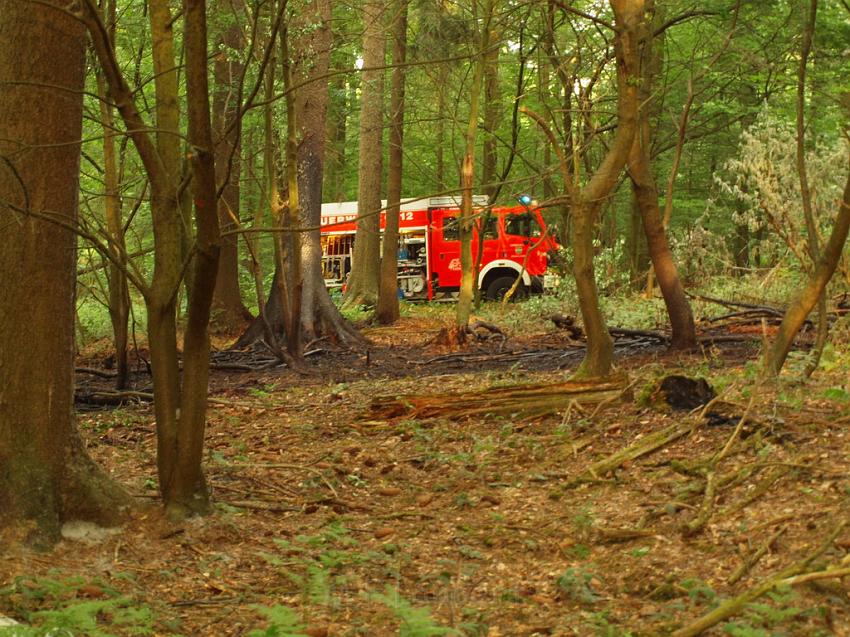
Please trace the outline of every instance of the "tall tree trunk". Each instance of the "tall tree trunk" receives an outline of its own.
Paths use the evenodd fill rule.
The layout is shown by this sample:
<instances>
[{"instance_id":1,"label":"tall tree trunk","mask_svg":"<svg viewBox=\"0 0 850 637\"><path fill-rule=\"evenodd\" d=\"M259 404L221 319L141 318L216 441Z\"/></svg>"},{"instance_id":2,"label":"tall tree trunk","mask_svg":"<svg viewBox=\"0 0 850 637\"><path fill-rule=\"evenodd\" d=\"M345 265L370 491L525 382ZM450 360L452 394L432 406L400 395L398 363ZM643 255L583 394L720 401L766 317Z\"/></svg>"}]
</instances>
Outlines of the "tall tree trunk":
<instances>
[{"instance_id":1,"label":"tall tree trunk","mask_svg":"<svg viewBox=\"0 0 850 637\"><path fill-rule=\"evenodd\" d=\"M299 29L300 36L293 41L293 79L300 87L295 95L295 110L300 142L297 150L299 199L302 225L312 229L301 233L302 278L301 283L301 315L302 337L305 343L324 336L348 346L362 344L362 337L342 316L331 298L325 285L322 270L322 254L320 226L323 191L322 176L325 164L325 135L328 113L329 89L326 77L329 68L334 36L331 27L331 0L314 0L299 13L305 27ZM344 177L346 113L344 108L346 87L342 85L343 110L339 115L337 147L341 153L336 192L331 193L336 198L343 196Z\"/></svg>"},{"instance_id":2,"label":"tall tree trunk","mask_svg":"<svg viewBox=\"0 0 850 637\"><path fill-rule=\"evenodd\" d=\"M478 126L481 90L484 76L484 62L481 57L489 48L490 31L493 14L493 0L487 0L483 18L484 23L478 36L477 49L479 54L475 60L471 86L469 90L470 107L465 140L465 153L461 170L461 205L458 223L460 244L461 281L455 320L455 328L460 336L466 331L471 313L475 287L472 247L473 223L473 189L475 166L475 154L476 134ZM478 0L473 0L473 23L478 23Z\"/></svg>"},{"instance_id":3,"label":"tall tree trunk","mask_svg":"<svg viewBox=\"0 0 850 637\"><path fill-rule=\"evenodd\" d=\"M653 40L651 31L656 21L643 20L640 37L643 41L642 60L633 62L640 64L642 81L640 82L639 95L638 127L630 151L628 169L638 210L643 224L647 247L655 275L662 293L670 321L672 334L671 345L674 349L691 349L697 346L695 325L690 305L683 289L667 238L658 202L659 198L651 163L651 122L660 109L653 95L655 80L660 73L661 59ZM654 15L655 0L646 0L646 14Z\"/></svg>"},{"instance_id":4,"label":"tall tree trunk","mask_svg":"<svg viewBox=\"0 0 850 637\"><path fill-rule=\"evenodd\" d=\"M331 27L331 8L329 0L316 0L308 5L302 5L294 29L297 34L291 45L293 83L299 86L295 95L295 114L300 142L297 146L297 174L301 225L313 229L301 232L301 292L300 297L301 337L304 344L325 335L345 345L359 345L363 339L341 315L328 294L322 274L322 254L320 229L326 122L329 93L326 74L329 66L332 41ZM276 332L286 331L282 323L272 320L279 315L280 293L275 280L267 305L272 330ZM246 330L236 343L236 347L244 347L268 331L259 316Z\"/></svg>"},{"instance_id":5,"label":"tall tree trunk","mask_svg":"<svg viewBox=\"0 0 850 637\"><path fill-rule=\"evenodd\" d=\"M675 349L691 349L697 346L695 325L691 308L682 286L667 238L658 203L658 195L654 175L652 174L648 148L647 121L642 117L640 132L635 138L630 157L629 171L633 185L634 193L641 216L648 249L657 281L664 299L671 326L671 347Z\"/></svg>"},{"instance_id":6,"label":"tall tree trunk","mask_svg":"<svg viewBox=\"0 0 850 637\"><path fill-rule=\"evenodd\" d=\"M482 145L482 165L481 178L483 191L488 197L491 204L495 203L495 198L501 188L497 182L497 131L503 106L500 102L499 77L499 55L502 47L491 43L500 43L502 35L492 24L487 39L489 50L482 51L484 103L483 108L483 128L485 136Z\"/></svg>"},{"instance_id":7,"label":"tall tree trunk","mask_svg":"<svg viewBox=\"0 0 850 637\"><path fill-rule=\"evenodd\" d=\"M97 73L97 83L102 125L104 129L103 148L104 191L104 207L111 259L107 270L109 301L108 308L112 326L115 354L116 388L120 390L127 387L129 380L128 342L128 326L130 311L130 300L128 282L126 274L127 261L125 235L122 221L119 172L115 143L116 133L113 108L108 101L106 83L101 71ZM114 0L107 2L107 27L110 40L114 47L116 22L116 6Z\"/></svg>"},{"instance_id":8,"label":"tall tree trunk","mask_svg":"<svg viewBox=\"0 0 850 637\"><path fill-rule=\"evenodd\" d=\"M186 264L186 239L189 234L171 156L156 144L135 103L134 96L122 73L94 0L84 0L78 4L80 18L86 25L109 88L110 95L123 119L127 133L138 153L150 183L154 244L154 273L150 285L136 282L146 301L157 433L157 467L161 493L169 513L176 517L188 513L205 511L207 504L207 494L200 467L205 411L208 343L206 329L217 267L218 227L214 204L215 192L210 197L207 181L214 178L211 142L207 144L206 133L197 128L209 124L209 109L206 82L206 32L200 23L206 8L190 1L186 5L184 45L187 57L187 88L191 93L189 118L194 122L191 137L195 144L192 155L196 172L193 186L199 229L194 269L203 279L189 285L190 308L186 333L184 369L182 379L178 362L176 327L176 300ZM169 114L178 97L158 94L157 103ZM175 135L173 129L159 130L157 141L169 145ZM171 24L160 16L151 23L170 32ZM153 33L154 43L168 41L171 34ZM176 83L157 86L157 92L176 89ZM200 122L198 108L206 112L206 124ZM203 30L203 53L201 48L199 30ZM208 217L211 209L215 223Z\"/></svg>"},{"instance_id":9,"label":"tall tree trunk","mask_svg":"<svg viewBox=\"0 0 850 637\"><path fill-rule=\"evenodd\" d=\"M329 148L324 154L324 190L327 200L333 202L338 202L346 200L345 187L345 168L347 156L346 140L348 108L348 82L347 75L339 72L330 79L329 94L325 99L327 104L326 111L326 133L325 137L328 141ZM343 46L343 37L338 33L333 33L332 50L339 51ZM330 53L326 52L326 55L330 62ZM344 61L350 63L350 58L346 57ZM340 70L335 63L334 70ZM313 88L308 84L304 89ZM293 47L298 48L297 42Z\"/></svg>"},{"instance_id":10,"label":"tall tree trunk","mask_svg":"<svg viewBox=\"0 0 850 637\"><path fill-rule=\"evenodd\" d=\"M445 161L446 135L446 124L448 117L447 84L450 72L449 62L443 62L439 64L436 89L437 93L436 133L435 146L435 157L436 187L439 192L444 192L447 188Z\"/></svg>"},{"instance_id":11,"label":"tall tree trunk","mask_svg":"<svg viewBox=\"0 0 850 637\"><path fill-rule=\"evenodd\" d=\"M0 119L0 224L7 234L0 244L0 526L27 520L35 524L30 540L43 545L57 540L62 520L87 517L104 523L116 521L126 497L100 473L87 456L76 432L73 415L74 319L76 237L74 233L78 204L80 147L84 77L85 32L80 23L64 13L66 3L56 0L37 4L0 0Z\"/></svg>"},{"instance_id":12,"label":"tall tree trunk","mask_svg":"<svg viewBox=\"0 0 850 637\"><path fill-rule=\"evenodd\" d=\"M214 65L213 116L214 127L218 134L223 136L216 146L216 178L222 189L218 205L219 223L223 233L237 229L240 217L241 149L240 126L231 126L234 118L240 116L239 109L241 101L244 66L238 54L245 44L239 21L244 15L238 3L233 0L215 0L215 12L227 25L216 39L219 49L215 55ZM226 234L222 240L213 306L213 324L218 330L231 331L252 317L243 303L239 281L238 234Z\"/></svg>"},{"instance_id":13,"label":"tall tree trunk","mask_svg":"<svg viewBox=\"0 0 850 637\"><path fill-rule=\"evenodd\" d=\"M583 361L576 373L577 377L603 377L611 375L613 360L613 344L600 309L593 265L592 233L602 204L612 191L627 160L637 128L639 63L639 26L644 17L644 0L610 0L618 30L615 38L618 96L618 120L616 136L605 157L586 185L571 195L573 224L571 237L574 256L574 273L587 339L587 350Z\"/></svg>"},{"instance_id":14,"label":"tall tree trunk","mask_svg":"<svg viewBox=\"0 0 850 637\"><path fill-rule=\"evenodd\" d=\"M394 6L396 14L393 29L393 69L391 91L391 106L390 110L391 124L389 142L389 160L387 184L387 201L386 226L383 238L379 297L376 315L378 322L386 325L394 323L399 317L398 282L398 250L400 205L402 192L405 80L404 64L406 59L408 0L397 0Z\"/></svg>"},{"instance_id":15,"label":"tall tree trunk","mask_svg":"<svg viewBox=\"0 0 850 637\"><path fill-rule=\"evenodd\" d=\"M383 69L385 53L384 12L385 4L383 0L366 0L363 5L364 32L363 39L363 64L359 131L358 190L358 217L351 274L344 302L349 306L373 306L377 303L380 260L380 213L381 207L383 108Z\"/></svg>"},{"instance_id":16,"label":"tall tree trunk","mask_svg":"<svg viewBox=\"0 0 850 637\"><path fill-rule=\"evenodd\" d=\"M806 228L809 257L813 268L820 256L820 238L812 203L812 194L809 184L805 153L805 110L807 63L813 43L818 5L818 0L810 0L809 8L804 28L800 59L798 65L798 73L796 107L796 165L800 184L801 200ZM813 355L805 370L807 377L817 369L828 335L828 323L826 289L823 290L818 301L818 313L817 332Z\"/></svg>"},{"instance_id":17,"label":"tall tree trunk","mask_svg":"<svg viewBox=\"0 0 850 637\"><path fill-rule=\"evenodd\" d=\"M284 84L287 130L285 146L285 164L288 201L284 211L284 225L291 228L297 225L301 220L300 205L297 150L298 140L298 126L295 103L296 98L293 88L292 61L290 57L288 36L289 28L283 28L280 35L282 68ZM301 291L302 287L301 244L300 235L290 232L277 234L278 246L285 248L288 299L285 320L288 353L295 359L301 359Z\"/></svg>"},{"instance_id":18,"label":"tall tree trunk","mask_svg":"<svg viewBox=\"0 0 850 637\"><path fill-rule=\"evenodd\" d=\"M805 156L805 99L807 64L814 35L818 4L817 0L810 0L804 31L798 70L796 109L796 162L800 185L802 204L806 226L809 254L812 264L808 283L786 312L775 341L767 356L766 363L767 372L775 376L780 372L795 337L813 306L812 300L817 292L818 317L817 338L815 345L814 360L806 367L806 374L810 375L817 367L827 336L826 286L836 267L841 254L841 248L834 254L842 231L846 237L845 218L848 214L848 191L846 187L842 207L839 211L826 252L822 256L817 224L814 214ZM850 176L848 176L848 187L850 187Z\"/></svg>"},{"instance_id":19,"label":"tall tree trunk","mask_svg":"<svg viewBox=\"0 0 850 637\"><path fill-rule=\"evenodd\" d=\"M601 312L593 265L593 231L598 220L599 210L618 182L619 176L628 158L637 129L639 69L640 26L644 16L644 0L609 0L615 16L616 34L614 44L617 68L618 105L617 132L602 161L582 188L578 182L579 162L574 160L569 166L566 152L557 148L564 182L571 205L571 228L570 239L574 257L573 269L587 340L586 354L574 377L605 377L611 375L613 363L613 343ZM528 109L522 109L541 126L553 146L557 146L557 140L545 120ZM565 225L569 219L562 219Z\"/></svg>"},{"instance_id":20,"label":"tall tree trunk","mask_svg":"<svg viewBox=\"0 0 850 637\"><path fill-rule=\"evenodd\" d=\"M188 111L188 141L192 150L192 191L196 229L196 247L193 261L194 271L189 291L187 324L184 333L183 380L176 443L177 457L165 496L167 513L174 519L189 515L206 513L209 506L209 496L202 468L202 461L208 388L210 343L208 329L216 279L221 238L216 200L216 180L207 70L206 0L184 0L184 42L186 62L186 96Z\"/></svg>"}]
</instances>

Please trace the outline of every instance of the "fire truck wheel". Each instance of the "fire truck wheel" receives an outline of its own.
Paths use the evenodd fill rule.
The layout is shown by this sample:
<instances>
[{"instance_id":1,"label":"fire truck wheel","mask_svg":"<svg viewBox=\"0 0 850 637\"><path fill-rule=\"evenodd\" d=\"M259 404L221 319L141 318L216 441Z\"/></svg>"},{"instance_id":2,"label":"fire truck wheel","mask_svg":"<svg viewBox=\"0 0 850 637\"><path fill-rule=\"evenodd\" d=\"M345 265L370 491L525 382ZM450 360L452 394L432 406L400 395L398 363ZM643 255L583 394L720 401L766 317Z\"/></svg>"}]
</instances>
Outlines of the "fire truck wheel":
<instances>
[{"instance_id":1,"label":"fire truck wheel","mask_svg":"<svg viewBox=\"0 0 850 637\"><path fill-rule=\"evenodd\" d=\"M498 277L489 284L486 290L486 297L490 300L501 300L512 286L517 277L507 275ZM511 300L519 300L526 297L527 291L524 284L520 283L513 295Z\"/></svg>"}]
</instances>

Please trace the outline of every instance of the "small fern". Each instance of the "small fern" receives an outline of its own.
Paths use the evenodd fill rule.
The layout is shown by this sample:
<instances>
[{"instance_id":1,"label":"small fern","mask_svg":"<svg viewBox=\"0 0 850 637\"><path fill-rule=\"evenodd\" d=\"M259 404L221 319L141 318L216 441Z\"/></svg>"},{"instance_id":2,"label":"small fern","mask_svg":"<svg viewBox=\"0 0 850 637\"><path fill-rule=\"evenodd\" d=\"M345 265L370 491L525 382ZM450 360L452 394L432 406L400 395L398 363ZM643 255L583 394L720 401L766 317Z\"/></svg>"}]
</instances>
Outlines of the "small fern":
<instances>
[{"instance_id":1,"label":"small fern","mask_svg":"<svg viewBox=\"0 0 850 637\"><path fill-rule=\"evenodd\" d=\"M428 607L414 607L392 587L388 586L384 594L373 593L370 598L386 605L401 622L399 629L399 637L437 637L449 635L461 635L457 630L441 626L432 618Z\"/></svg>"},{"instance_id":2,"label":"small fern","mask_svg":"<svg viewBox=\"0 0 850 637\"><path fill-rule=\"evenodd\" d=\"M269 626L264 629L256 629L249 632L247 637L308 637L304 631L305 627L301 622L296 612L287 606L277 605L271 607L259 605L252 606L256 611L265 616L269 622Z\"/></svg>"},{"instance_id":3,"label":"small fern","mask_svg":"<svg viewBox=\"0 0 850 637\"><path fill-rule=\"evenodd\" d=\"M99 579L94 582L109 599L83 600L71 600L87 582L84 578L76 576L63 579L18 577L11 585L0 590L0 597L17 594L26 602L17 609L27 624L0 628L0 637L30 637L50 635L85 635L89 637L116 637L118 633L133 636L153 635L154 616L150 609L144 605L138 606L131 598L119 596L118 591ZM46 607L41 610L29 610L32 605Z\"/></svg>"}]
</instances>

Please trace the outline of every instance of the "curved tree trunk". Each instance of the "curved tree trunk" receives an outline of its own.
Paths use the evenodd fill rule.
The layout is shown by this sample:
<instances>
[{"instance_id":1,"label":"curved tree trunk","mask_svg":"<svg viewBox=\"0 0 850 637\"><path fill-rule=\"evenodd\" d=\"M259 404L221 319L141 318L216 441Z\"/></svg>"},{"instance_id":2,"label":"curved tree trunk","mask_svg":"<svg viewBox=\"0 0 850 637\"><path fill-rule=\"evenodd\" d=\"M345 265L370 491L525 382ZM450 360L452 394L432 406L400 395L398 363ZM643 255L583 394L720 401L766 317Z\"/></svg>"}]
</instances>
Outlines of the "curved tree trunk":
<instances>
[{"instance_id":1,"label":"curved tree trunk","mask_svg":"<svg viewBox=\"0 0 850 637\"><path fill-rule=\"evenodd\" d=\"M644 17L644 0L610 0L618 30L615 39L618 94L618 121L616 135L605 157L586 185L580 189L570 186L572 222L571 241L574 253L574 273L587 339L587 350L583 361L576 373L576 377L603 377L611 375L613 363L613 346L600 309L593 265L592 235L603 200L610 195L627 160L637 130L639 62L639 29Z\"/></svg>"},{"instance_id":2,"label":"curved tree trunk","mask_svg":"<svg viewBox=\"0 0 850 637\"><path fill-rule=\"evenodd\" d=\"M658 205L658 193L654 177L651 171L649 154L646 146L648 122L644 119L641 123L641 134L635 137L630 157L629 171L642 221L648 249L657 281L666 305L672 332L671 345L673 349L691 349L697 346L695 325L691 308L684 291L669 245Z\"/></svg>"},{"instance_id":3,"label":"curved tree trunk","mask_svg":"<svg viewBox=\"0 0 850 637\"><path fill-rule=\"evenodd\" d=\"M587 343L587 351L576 376L595 378L610 375L613 359L613 340L608 331L604 318L599 307L599 297L594 273L593 254L594 213L590 204L583 202L572 205L572 217L573 221L570 237L574 255L573 262L573 274L575 278Z\"/></svg>"},{"instance_id":4,"label":"curved tree trunk","mask_svg":"<svg viewBox=\"0 0 850 637\"><path fill-rule=\"evenodd\" d=\"M643 20L641 33L645 43L641 55L641 80L639 92L638 126L629 156L628 169L652 267L666 305L672 332L671 345L673 349L691 349L697 346L695 325L691 308L682 286L669 244L658 202L659 198L656 181L652 169L651 157L652 135L651 120L657 120L660 109L660 100L653 96L654 85L661 70L661 58L658 44L654 40L650 32L658 20ZM655 16L655 0L647 0L646 5L647 15Z\"/></svg>"},{"instance_id":5,"label":"curved tree trunk","mask_svg":"<svg viewBox=\"0 0 850 637\"><path fill-rule=\"evenodd\" d=\"M768 374L775 376L780 372L798 332L823 293L836 268L844 247L850 228L850 174L849 172L842 199L830 237L806 285L798 294L786 311L776 337L767 354L765 367Z\"/></svg>"},{"instance_id":6,"label":"curved tree trunk","mask_svg":"<svg viewBox=\"0 0 850 637\"><path fill-rule=\"evenodd\" d=\"M57 539L62 520L83 517L103 522L116 521L126 497L102 475L88 457L78 437L73 418L74 304L76 261L76 236L71 228L76 224L84 68L85 32L81 24L65 14L61 1L37 4L0 0L0 129L0 223L7 235L0 244L0 526L26 520L35 522L34 542L47 543Z\"/></svg>"}]
</instances>

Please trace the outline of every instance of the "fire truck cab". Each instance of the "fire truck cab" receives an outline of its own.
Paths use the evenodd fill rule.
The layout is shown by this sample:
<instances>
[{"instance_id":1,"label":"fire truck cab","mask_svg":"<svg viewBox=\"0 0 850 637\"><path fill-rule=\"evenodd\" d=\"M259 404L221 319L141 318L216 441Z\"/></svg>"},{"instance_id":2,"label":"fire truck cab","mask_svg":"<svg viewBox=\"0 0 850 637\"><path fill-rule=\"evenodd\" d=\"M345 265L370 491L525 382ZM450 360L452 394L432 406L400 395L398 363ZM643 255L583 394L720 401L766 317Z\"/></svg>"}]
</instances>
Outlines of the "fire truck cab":
<instances>
[{"instance_id":1,"label":"fire truck cab","mask_svg":"<svg viewBox=\"0 0 850 637\"><path fill-rule=\"evenodd\" d=\"M459 289L461 274L458 222L459 216L459 199L455 197L434 197L427 199L402 199L399 215L398 278L400 295L409 300L427 300L454 297ZM501 299L517 278L523 277L518 293L542 292L549 252L557 249L557 243L548 233L539 209L524 206L491 208L489 216L482 213L487 207L487 196L475 196L473 203L480 222L476 223L472 241L473 258L477 255L479 239L484 241L478 285L487 299ZM324 278L329 287L342 287L351 269L358 202L323 204L321 223ZM386 218L382 210L380 224L383 232Z\"/></svg>"}]
</instances>

